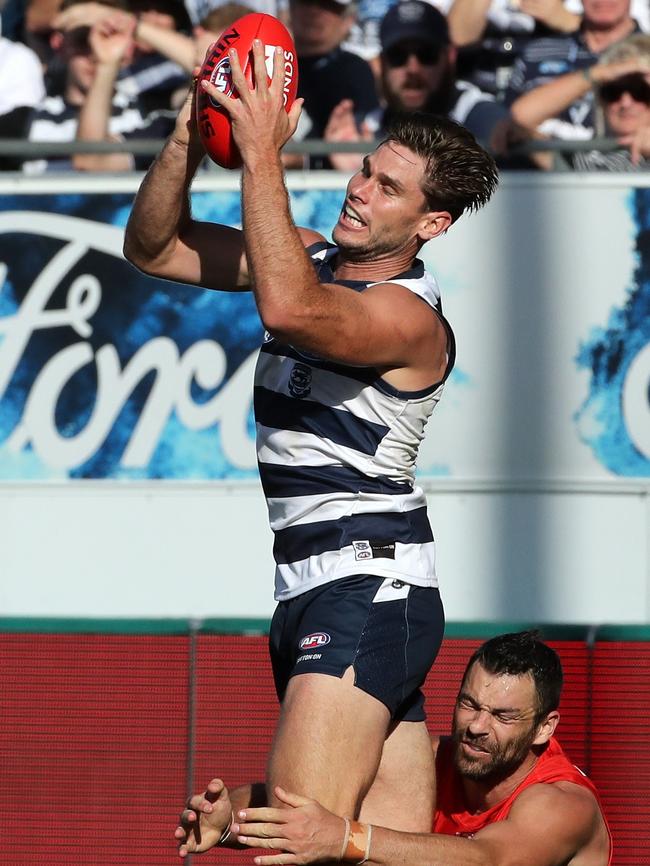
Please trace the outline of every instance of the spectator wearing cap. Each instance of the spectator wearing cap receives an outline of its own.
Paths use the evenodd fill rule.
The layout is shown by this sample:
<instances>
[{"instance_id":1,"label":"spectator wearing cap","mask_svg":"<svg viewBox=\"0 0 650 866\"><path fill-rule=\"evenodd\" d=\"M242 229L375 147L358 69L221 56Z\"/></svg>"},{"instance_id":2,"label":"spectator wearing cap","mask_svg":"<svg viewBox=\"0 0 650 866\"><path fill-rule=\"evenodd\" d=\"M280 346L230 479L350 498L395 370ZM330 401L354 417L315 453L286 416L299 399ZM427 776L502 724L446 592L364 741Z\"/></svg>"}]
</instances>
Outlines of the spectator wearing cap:
<instances>
[{"instance_id":1,"label":"spectator wearing cap","mask_svg":"<svg viewBox=\"0 0 650 866\"><path fill-rule=\"evenodd\" d=\"M322 139L331 112L343 100L349 100L352 110L359 120L379 107L374 77L369 64L359 56L341 48L355 19L355 4L350 0L289 0L290 24L295 42L299 68L298 96L305 100L300 123L295 137L299 140L306 138ZM321 167L324 162L311 159L311 167Z\"/></svg>"},{"instance_id":2,"label":"spectator wearing cap","mask_svg":"<svg viewBox=\"0 0 650 866\"><path fill-rule=\"evenodd\" d=\"M479 140L488 143L496 124L507 119L509 112L491 96L483 93L473 85L456 78L456 50L451 42L446 18L440 11L424 0L403 0L389 9L380 24L380 75L383 105L367 115L359 126L348 102L339 103L332 114L326 129L325 138L330 141L357 141L383 138L395 113L422 111L447 116L468 127ZM357 154L336 154L331 157L332 163L341 170L353 170L360 160Z\"/></svg>"}]
</instances>

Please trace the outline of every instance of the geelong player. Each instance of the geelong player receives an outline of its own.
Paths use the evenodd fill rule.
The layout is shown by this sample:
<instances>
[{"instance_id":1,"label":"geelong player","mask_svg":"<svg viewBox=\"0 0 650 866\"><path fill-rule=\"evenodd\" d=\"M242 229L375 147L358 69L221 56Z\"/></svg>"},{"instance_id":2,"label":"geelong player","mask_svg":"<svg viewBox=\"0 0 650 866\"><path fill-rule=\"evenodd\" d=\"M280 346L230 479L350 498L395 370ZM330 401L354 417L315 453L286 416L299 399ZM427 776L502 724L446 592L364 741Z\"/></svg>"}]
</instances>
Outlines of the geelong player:
<instances>
[{"instance_id":1,"label":"geelong player","mask_svg":"<svg viewBox=\"0 0 650 866\"><path fill-rule=\"evenodd\" d=\"M204 155L193 120L191 96L180 114L174 132L140 186L126 231L125 256L138 268L155 276L221 290L252 290L267 333L256 371L254 400L260 472L275 540L277 606L269 643L282 710L266 774L270 793L278 786L317 799L335 813L416 831L429 830L433 803L433 761L420 688L437 653L443 635L443 614L434 566L434 544L422 491L414 485L414 468L424 429L454 362L454 338L442 314L438 286L416 257L423 244L443 233L465 211L485 205L497 186L495 163L465 130L448 120L415 115L399 124L350 181L331 245L313 231L297 228L291 218L279 152L296 128L302 104L297 100L288 115L282 106L282 52L276 54L273 81L267 84L262 43L254 43L255 90L249 90L235 52L231 52L233 82L241 97L233 101L205 82L205 89L230 115L234 138L242 156L242 230L192 220L187 191Z\"/></svg>"},{"instance_id":2,"label":"geelong player","mask_svg":"<svg viewBox=\"0 0 650 866\"><path fill-rule=\"evenodd\" d=\"M609 866L613 844L594 785L568 759L555 737L562 678L559 656L529 631L492 638L475 652L468 663L457 698L451 738L436 739L437 805L432 833L405 833L367 824L346 821L321 807L316 801L278 790L285 809L249 808L237 812L231 829L233 841L254 847L279 849L282 853L255 857L256 866L288 866L331 861L366 862L380 866L519 866ZM230 801L219 780L212 781L206 794L193 798L177 832L179 839L190 833L199 815L206 838L218 839L222 828L230 823ZM233 802L246 802L247 790L233 791Z\"/></svg>"}]
</instances>

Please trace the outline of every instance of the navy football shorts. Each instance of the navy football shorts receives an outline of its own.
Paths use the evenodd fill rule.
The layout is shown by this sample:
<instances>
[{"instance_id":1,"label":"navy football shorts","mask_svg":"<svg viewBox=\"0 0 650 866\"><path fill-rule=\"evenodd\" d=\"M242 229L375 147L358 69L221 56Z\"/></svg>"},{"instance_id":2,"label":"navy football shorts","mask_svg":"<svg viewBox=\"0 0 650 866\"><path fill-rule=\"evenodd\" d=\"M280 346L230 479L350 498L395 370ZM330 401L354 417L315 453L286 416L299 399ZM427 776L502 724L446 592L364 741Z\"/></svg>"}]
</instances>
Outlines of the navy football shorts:
<instances>
[{"instance_id":1,"label":"navy football shorts","mask_svg":"<svg viewBox=\"0 0 650 866\"><path fill-rule=\"evenodd\" d=\"M438 589L409 585L399 580L368 575L359 575L337 580L278 604L272 620L269 641L276 691L281 702L291 677L303 673L318 673L341 677L351 665L355 672L355 685L387 706L394 721L421 721L425 719L424 700L421 687L439 651L444 631L444 613Z\"/></svg>"}]
</instances>

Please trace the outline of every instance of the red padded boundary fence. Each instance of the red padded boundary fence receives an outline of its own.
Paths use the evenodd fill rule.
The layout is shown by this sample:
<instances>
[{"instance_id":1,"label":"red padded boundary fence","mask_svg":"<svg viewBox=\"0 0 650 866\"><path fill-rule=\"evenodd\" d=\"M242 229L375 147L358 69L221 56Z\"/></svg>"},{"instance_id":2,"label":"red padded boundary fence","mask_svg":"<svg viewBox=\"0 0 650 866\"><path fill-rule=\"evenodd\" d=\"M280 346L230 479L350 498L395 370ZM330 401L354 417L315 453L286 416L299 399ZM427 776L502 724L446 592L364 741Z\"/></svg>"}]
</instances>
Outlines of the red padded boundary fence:
<instances>
[{"instance_id":1,"label":"red padded boundary fence","mask_svg":"<svg viewBox=\"0 0 650 866\"><path fill-rule=\"evenodd\" d=\"M150 627L127 634L76 632L56 633L33 626L29 632L0 628L0 805L7 862L19 866L115 866L154 866L177 863L172 832L188 790L198 790L217 772L230 784L263 779L266 756L278 713L264 636L193 632L186 626L173 635ZM615 839L615 866L650 866L650 641L612 640L590 644L585 639L553 639L552 626L544 635L562 656L566 680L559 737L573 760L590 774L599 788ZM457 687L469 654L487 636L507 629L478 627L473 637L468 625L462 637L448 636L425 688L431 731L448 732ZM252 862L250 853L221 852L209 861L231 866Z\"/></svg>"}]
</instances>

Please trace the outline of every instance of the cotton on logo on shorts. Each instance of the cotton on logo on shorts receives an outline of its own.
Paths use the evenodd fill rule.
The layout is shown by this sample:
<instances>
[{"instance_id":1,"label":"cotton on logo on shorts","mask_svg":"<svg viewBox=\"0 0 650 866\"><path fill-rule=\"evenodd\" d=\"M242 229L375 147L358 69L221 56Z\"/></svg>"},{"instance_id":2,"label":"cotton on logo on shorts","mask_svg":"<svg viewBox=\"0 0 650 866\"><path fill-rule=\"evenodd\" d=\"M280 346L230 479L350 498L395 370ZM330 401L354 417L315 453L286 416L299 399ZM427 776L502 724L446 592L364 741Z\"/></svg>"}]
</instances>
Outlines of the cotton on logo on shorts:
<instances>
[{"instance_id":1,"label":"cotton on logo on shorts","mask_svg":"<svg viewBox=\"0 0 650 866\"><path fill-rule=\"evenodd\" d=\"M301 650L310 649L323 646L329 643L331 639L327 633L313 633L302 638L299 642L299 647Z\"/></svg>"}]
</instances>

